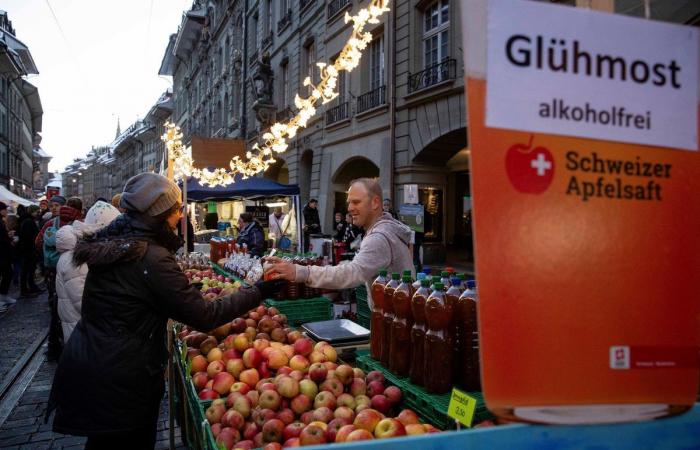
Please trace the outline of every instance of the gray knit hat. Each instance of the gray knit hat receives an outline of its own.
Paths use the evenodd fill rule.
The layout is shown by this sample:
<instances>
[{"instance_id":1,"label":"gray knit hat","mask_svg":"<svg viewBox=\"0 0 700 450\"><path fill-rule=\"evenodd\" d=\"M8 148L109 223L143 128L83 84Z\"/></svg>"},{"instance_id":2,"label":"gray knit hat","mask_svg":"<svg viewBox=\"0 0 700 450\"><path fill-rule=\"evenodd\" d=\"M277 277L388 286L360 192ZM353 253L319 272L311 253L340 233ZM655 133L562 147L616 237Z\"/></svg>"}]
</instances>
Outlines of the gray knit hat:
<instances>
[{"instance_id":1,"label":"gray knit hat","mask_svg":"<svg viewBox=\"0 0 700 450\"><path fill-rule=\"evenodd\" d=\"M156 216L164 212L173 207L181 198L181 190L177 185L164 176L149 172L139 174L128 180L124 188L120 202L120 207L130 211L144 213L150 216Z\"/></svg>"}]
</instances>

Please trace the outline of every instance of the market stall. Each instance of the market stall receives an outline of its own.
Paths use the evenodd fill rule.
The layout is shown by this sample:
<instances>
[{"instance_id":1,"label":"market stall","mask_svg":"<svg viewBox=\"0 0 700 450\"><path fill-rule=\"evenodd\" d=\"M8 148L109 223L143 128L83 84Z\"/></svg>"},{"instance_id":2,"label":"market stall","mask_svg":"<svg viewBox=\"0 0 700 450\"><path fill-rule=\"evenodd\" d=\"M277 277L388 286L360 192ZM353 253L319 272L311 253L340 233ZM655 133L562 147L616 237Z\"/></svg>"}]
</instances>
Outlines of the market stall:
<instances>
[{"instance_id":1,"label":"market stall","mask_svg":"<svg viewBox=\"0 0 700 450\"><path fill-rule=\"evenodd\" d=\"M186 183L187 201L197 203L216 202L220 217L225 215L220 213L226 210L225 217L233 219L236 215L234 211L245 211L245 201L261 203L258 208L249 205L253 213L265 226L270 205L284 206L288 210L284 213L293 216L288 219L293 222L289 228L295 235L293 241L301 248L301 223L299 189L298 185L286 185L261 177L254 177L244 178L240 175L236 175L235 183L229 185L212 187L204 185L194 178L189 178ZM239 201L237 210L229 203ZM278 200L287 199L281 202L265 202L265 200Z\"/></svg>"}]
</instances>

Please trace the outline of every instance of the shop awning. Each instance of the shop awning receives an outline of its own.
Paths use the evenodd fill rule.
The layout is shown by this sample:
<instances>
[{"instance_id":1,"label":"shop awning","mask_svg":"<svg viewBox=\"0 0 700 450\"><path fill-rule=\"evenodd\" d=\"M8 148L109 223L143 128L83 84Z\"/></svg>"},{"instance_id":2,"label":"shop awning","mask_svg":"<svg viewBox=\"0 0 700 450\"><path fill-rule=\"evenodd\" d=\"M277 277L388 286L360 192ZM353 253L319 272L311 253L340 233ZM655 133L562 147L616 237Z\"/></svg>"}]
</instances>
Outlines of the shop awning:
<instances>
[{"instance_id":1,"label":"shop awning","mask_svg":"<svg viewBox=\"0 0 700 450\"><path fill-rule=\"evenodd\" d=\"M236 182L228 186L222 186L212 187L202 186L195 178L188 178L187 191L188 201L231 200L250 198L281 196L291 196L300 194L298 185L289 185L281 184L265 178L252 178L244 179L240 176L236 176Z\"/></svg>"},{"instance_id":2,"label":"shop awning","mask_svg":"<svg viewBox=\"0 0 700 450\"><path fill-rule=\"evenodd\" d=\"M5 186L0 185L0 201L1 201L7 204L20 204L24 206L29 206L37 203L21 197L8 190Z\"/></svg>"}]
</instances>

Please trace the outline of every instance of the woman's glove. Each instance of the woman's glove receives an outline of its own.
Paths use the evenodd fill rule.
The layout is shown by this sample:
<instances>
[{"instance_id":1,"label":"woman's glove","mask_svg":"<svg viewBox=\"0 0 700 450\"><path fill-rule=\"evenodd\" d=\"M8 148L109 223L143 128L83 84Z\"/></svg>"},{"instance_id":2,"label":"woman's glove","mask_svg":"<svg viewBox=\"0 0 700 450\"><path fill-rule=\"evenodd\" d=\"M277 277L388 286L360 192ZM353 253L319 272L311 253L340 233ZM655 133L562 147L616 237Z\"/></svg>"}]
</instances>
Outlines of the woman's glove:
<instances>
[{"instance_id":1,"label":"woman's glove","mask_svg":"<svg viewBox=\"0 0 700 450\"><path fill-rule=\"evenodd\" d=\"M256 288L258 289L263 300L267 299L274 298L277 293L283 288L287 282L285 280L277 279L279 280L260 281L255 284Z\"/></svg>"}]
</instances>

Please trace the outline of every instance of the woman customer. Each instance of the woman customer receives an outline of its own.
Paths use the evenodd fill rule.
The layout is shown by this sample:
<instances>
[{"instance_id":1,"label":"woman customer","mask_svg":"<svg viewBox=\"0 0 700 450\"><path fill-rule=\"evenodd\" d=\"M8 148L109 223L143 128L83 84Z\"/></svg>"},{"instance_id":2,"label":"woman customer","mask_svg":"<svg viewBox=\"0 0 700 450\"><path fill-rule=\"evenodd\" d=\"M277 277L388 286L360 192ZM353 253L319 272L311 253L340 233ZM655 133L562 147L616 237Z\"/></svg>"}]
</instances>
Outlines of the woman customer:
<instances>
[{"instance_id":1,"label":"woman customer","mask_svg":"<svg viewBox=\"0 0 700 450\"><path fill-rule=\"evenodd\" d=\"M196 287L191 285L177 264L173 253L183 244L174 231L181 218L181 192L177 185L163 176L152 173L142 173L127 181L119 205L127 211L91 238L77 243L72 261L77 265L87 264L89 268L83 293L82 316L67 344L56 370L47 414L56 409L53 430L59 433L88 436L85 449L152 449L155 442L160 403L164 393L164 372L167 361L166 326L169 317L201 330L210 330L243 314L277 291L278 283L260 283L257 287L243 288L233 294L211 302L205 301Z\"/></svg>"},{"instance_id":2,"label":"woman customer","mask_svg":"<svg viewBox=\"0 0 700 450\"><path fill-rule=\"evenodd\" d=\"M61 228L56 234L56 248L61 253L56 270L56 291L58 299L57 308L63 332L63 338L66 343L80 318L83 290L88 270L87 264L76 266L73 262L73 251L79 239L85 235L98 231L113 221L120 213L114 206L99 200L88 212L84 222L74 221L72 225L67 225Z\"/></svg>"}]
</instances>

